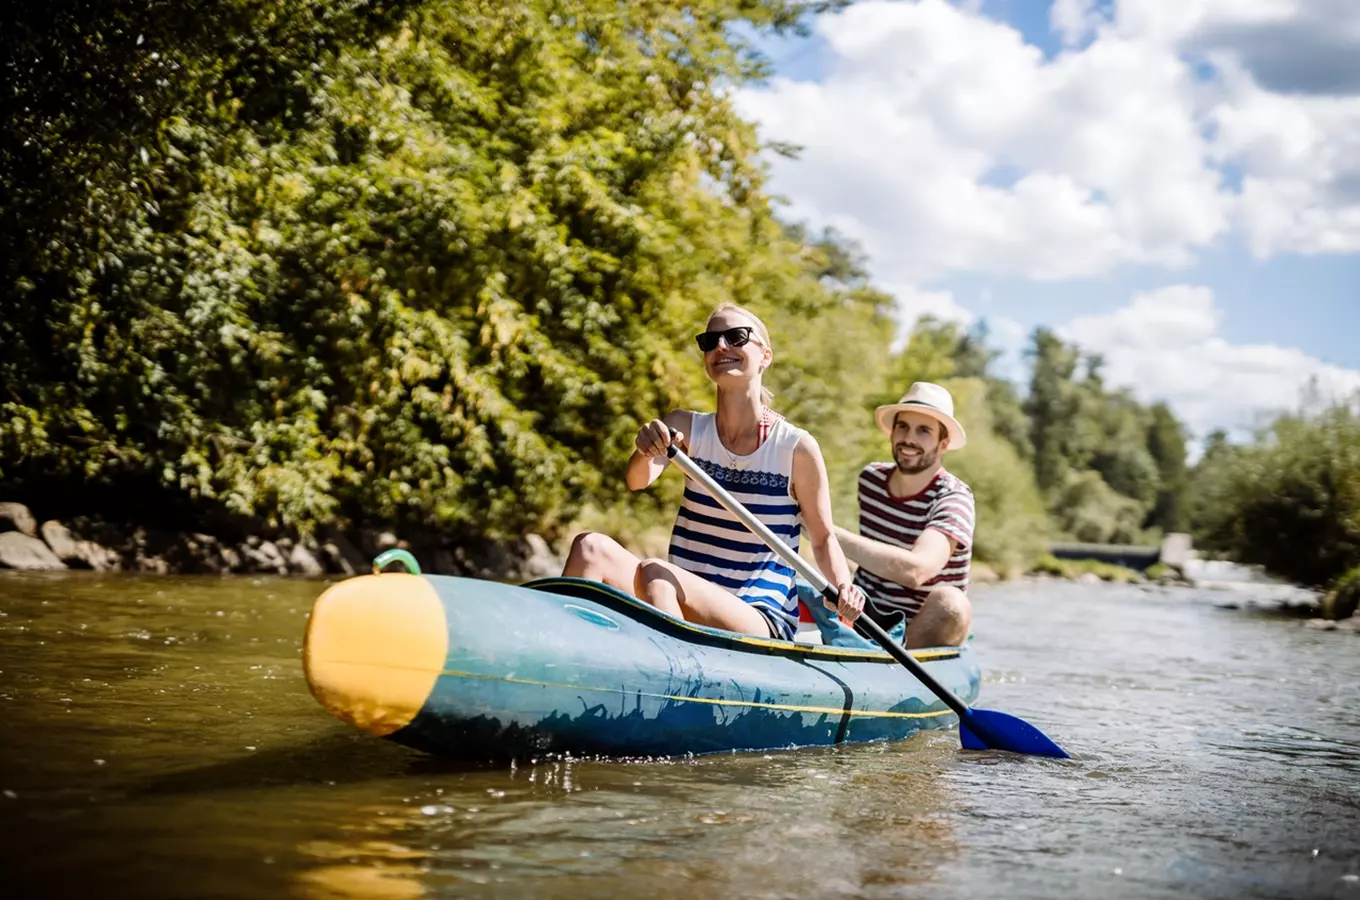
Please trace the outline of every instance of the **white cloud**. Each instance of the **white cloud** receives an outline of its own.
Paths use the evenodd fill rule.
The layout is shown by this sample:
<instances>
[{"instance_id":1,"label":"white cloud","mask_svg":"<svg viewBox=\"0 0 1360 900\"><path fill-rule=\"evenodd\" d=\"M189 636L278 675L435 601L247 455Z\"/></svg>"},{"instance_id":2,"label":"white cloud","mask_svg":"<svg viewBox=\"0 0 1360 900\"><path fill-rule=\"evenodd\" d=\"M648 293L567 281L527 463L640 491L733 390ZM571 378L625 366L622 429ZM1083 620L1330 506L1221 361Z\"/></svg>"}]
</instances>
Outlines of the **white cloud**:
<instances>
[{"instance_id":1,"label":"white cloud","mask_svg":"<svg viewBox=\"0 0 1360 900\"><path fill-rule=\"evenodd\" d=\"M1061 36L1065 44L1070 46L1080 44L1095 33L1107 20L1101 12L1097 0L1054 0L1050 9L1049 19L1052 30Z\"/></svg>"},{"instance_id":2,"label":"white cloud","mask_svg":"<svg viewBox=\"0 0 1360 900\"><path fill-rule=\"evenodd\" d=\"M1226 235L1239 233L1257 255L1360 251L1360 3L1355 0L1121 0L1114 6L1094 0L1054 0L1051 25L1075 46L1048 60L1013 28L942 0L903 3L869 0L816 23L826 43L826 78L818 83L781 80L736 95L742 110L761 124L763 136L804 146L801 160L773 159L773 188L790 199L793 215L839 228L862 242L880 281L922 283L961 271L1055 280L1105 274L1129 264L1181 267Z\"/></svg>"},{"instance_id":3,"label":"white cloud","mask_svg":"<svg viewBox=\"0 0 1360 900\"><path fill-rule=\"evenodd\" d=\"M1109 314L1078 317L1056 330L1061 337L1105 358L1104 374L1107 385L1130 388L1145 402L1164 400L1200 438L1217 427L1237 432L1258 425L1261 415L1298 408L1305 390L1314 379L1322 399L1347 397L1360 390L1360 372L1327 364L1295 348L1266 344L1231 344L1218 335L1222 317L1210 288L1191 285L1175 285L1135 296L1129 304Z\"/></svg>"},{"instance_id":4,"label":"white cloud","mask_svg":"<svg viewBox=\"0 0 1360 900\"><path fill-rule=\"evenodd\" d=\"M1224 161L1240 166L1244 173L1236 207L1241 229L1254 254L1263 258L1286 252L1311 253L1360 253L1360 97L1288 96L1261 90L1240 67L1224 64L1226 97L1211 111L1218 133L1216 152ZM1360 42L1355 53L1360 59Z\"/></svg>"},{"instance_id":5,"label":"white cloud","mask_svg":"<svg viewBox=\"0 0 1360 900\"><path fill-rule=\"evenodd\" d=\"M1155 46L1107 35L1082 51L1047 61L1011 27L933 0L913 4L868 2L819 21L832 58L829 77L820 84L777 79L765 88L739 94L741 109L762 123L764 135L804 146L801 160L774 160L774 186L791 199L794 213L821 222L839 221L863 243L877 272L889 280L921 280L964 269L1051 279L1104 273L1123 263L1183 264L1227 228L1227 206L1193 104L1194 74L1186 64Z\"/></svg>"},{"instance_id":6,"label":"white cloud","mask_svg":"<svg viewBox=\"0 0 1360 900\"><path fill-rule=\"evenodd\" d=\"M772 188L789 199L793 217L836 228L863 246L875 281L897 295L905 327L923 312L970 325L974 316L954 295L931 284L956 273L1052 280L1111 275L1126 265L1181 267L1228 238L1240 239L1260 259L1286 254L1360 253L1360 0L1053 0L1049 23L1066 48L1048 59L1010 26L979 15L975 4L867 0L817 22L826 53L819 84L782 79L736 94L741 110L760 124L763 137L802 145L802 158L772 160ZM1059 330L1064 337L1104 356L1109 383L1132 387L1143 401L1166 400L1200 437L1219 426L1239 433L1273 411L1295 408L1312 379L1325 397L1360 391L1360 373L1327 364L1298 349L1267 344L1231 344L1221 336L1222 313L1210 287L1181 284L1136 296L1121 310L1074 319ZM1017 322L991 322L1008 371L1018 370L1024 330Z\"/></svg>"},{"instance_id":7,"label":"white cloud","mask_svg":"<svg viewBox=\"0 0 1360 900\"><path fill-rule=\"evenodd\" d=\"M1030 342L1030 332L1023 324L1011 318L1002 316L990 318L986 321L987 333L986 344L998 351L998 355L991 363L989 371L996 376L1008 379L1018 384L1026 383L1028 376L1028 365L1025 354Z\"/></svg>"},{"instance_id":8,"label":"white cloud","mask_svg":"<svg viewBox=\"0 0 1360 900\"><path fill-rule=\"evenodd\" d=\"M896 299L896 317L899 328L892 345L894 351L899 350L905 345L916 322L921 316L930 316L938 320L959 323L965 326L971 325L976 317L972 312L963 307L949 291L937 290L925 290L911 284L887 285L882 287Z\"/></svg>"},{"instance_id":9,"label":"white cloud","mask_svg":"<svg viewBox=\"0 0 1360 900\"><path fill-rule=\"evenodd\" d=\"M1173 45L1183 52L1229 56L1251 73L1254 80L1270 90L1288 94L1353 94L1360 90L1360 5L1351 0L1120 0L1117 11L1116 28L1121 35Z\"/></svg>"}]
</instances>

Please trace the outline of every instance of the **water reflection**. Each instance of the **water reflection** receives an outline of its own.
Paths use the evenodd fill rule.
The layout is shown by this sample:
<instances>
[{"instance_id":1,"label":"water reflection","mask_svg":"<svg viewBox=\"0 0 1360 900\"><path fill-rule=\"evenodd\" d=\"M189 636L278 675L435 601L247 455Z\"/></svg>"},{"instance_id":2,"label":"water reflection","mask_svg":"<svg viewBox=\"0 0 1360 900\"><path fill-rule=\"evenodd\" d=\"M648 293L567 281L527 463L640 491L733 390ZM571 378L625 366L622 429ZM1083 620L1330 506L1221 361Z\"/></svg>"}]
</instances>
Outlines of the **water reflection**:
<instances>
[{"instance_id":1,"label":"water reflection","mask_svg":"<svg viewBox=\"0 0 1360 900\"><path fill-rule=\"evenodd\" d=\"M562 760L443 781L412 803L399 842L427 850L429 866L425 879L432 892L491 897L511 886L536 896L567 897L617 892L625 884L669 885L707 896L739 891L746 896L785 896L804 892L811 883L835 892L834 885L902 886L934 882L942 865L960 853L948 812L958 797L941 775L940 763L954 756L952 739L919 745L710 758L657 764Z\"/></svg>"},{"instance_id":2,"label":"water reflection","mask_svg":"<svg viewBox=\"0 0 1360 900\"><path fill-rule=\"evenodd\" d=\"M369 806L355 808L351 816L336 825L337 834L334 838L305 841L297 847L298 855L304 862L295 875L297 895L310 898L373 898L377 900L415 900L427 894L420 878L428 868L428 853L381 835L397 835L414 830L409 811L403 808L391 810Z\"/></svg>"}]
</instances>

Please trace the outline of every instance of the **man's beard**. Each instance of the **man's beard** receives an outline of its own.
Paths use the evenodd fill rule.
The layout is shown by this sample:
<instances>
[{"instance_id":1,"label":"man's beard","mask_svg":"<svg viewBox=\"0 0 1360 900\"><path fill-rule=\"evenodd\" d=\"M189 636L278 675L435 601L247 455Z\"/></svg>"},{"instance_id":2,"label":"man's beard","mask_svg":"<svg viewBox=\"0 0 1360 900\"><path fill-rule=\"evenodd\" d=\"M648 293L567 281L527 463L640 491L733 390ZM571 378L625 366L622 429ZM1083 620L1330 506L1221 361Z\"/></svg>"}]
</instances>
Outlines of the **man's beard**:
<instances>
[{"instance_id":1,"label":"man's beard","mask_svg":"<svg viewBox=\"0 0 1360 900\"><path fill-rule=\"evenodd\" d=\"M922 451L915 462L905 462L900 452L895 452L894 461L898 470L904 474L913 475L926 471L937 463L939 456L939 448L932 453L926 453Z\"/></svg>"}]
</instances>

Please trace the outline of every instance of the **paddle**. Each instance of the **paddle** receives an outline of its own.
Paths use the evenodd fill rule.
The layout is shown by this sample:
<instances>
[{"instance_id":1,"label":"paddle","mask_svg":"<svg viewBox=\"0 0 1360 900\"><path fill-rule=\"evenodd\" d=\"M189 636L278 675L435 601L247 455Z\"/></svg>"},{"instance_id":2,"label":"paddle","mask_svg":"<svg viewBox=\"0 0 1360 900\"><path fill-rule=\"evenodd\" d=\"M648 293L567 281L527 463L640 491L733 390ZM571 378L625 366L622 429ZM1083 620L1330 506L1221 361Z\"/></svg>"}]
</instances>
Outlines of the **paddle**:
<instances>
[{"instance_id":1,"label":"paddle","mask_svg":"<svg viewBox=\"0 0 1360 900\"><path fill-rule=\"evenodd\" d=\"M1034 726L1017 717L997 711L968 707L955 694L935 680L917 660L866 615L861 615L855 625L856 629L877 643L959 716L960 738L964 749L990 749L1061 758L1070 758L1066 752ZM830 603L837 604L837 592L811 564L784 543L673 443L667 449L668 456L692 479L704 487L717 502L740 520L807 581Z\"/></svg>"}]
</instances>

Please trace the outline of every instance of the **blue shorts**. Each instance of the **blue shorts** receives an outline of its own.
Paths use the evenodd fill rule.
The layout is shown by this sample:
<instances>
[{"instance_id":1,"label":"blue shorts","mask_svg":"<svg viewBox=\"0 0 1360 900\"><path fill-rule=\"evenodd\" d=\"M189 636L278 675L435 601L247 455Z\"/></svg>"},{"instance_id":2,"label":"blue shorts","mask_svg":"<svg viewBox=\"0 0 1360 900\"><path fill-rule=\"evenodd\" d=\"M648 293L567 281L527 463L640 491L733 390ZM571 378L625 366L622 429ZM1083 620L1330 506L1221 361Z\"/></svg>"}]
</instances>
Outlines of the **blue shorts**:
<instances>
[{"instance_id":1,"label":"blue shorts","mask_svg":"<svg viewBox=\"0 0 1360 900\"><path fill-rule=\"evenodd\" d=\"M809 584L800 578L796 582L799 600L809 611L821 634L823 645L840 647L878 649L878 645L842 623L835 611L827 608L821 595ZM896 642L900 644L905 641L906 622L904 617L888 634Z\"/></svg>"},{"instance_id":2,"label":"blue shorts","mask_svg":"<svg viewBox=\"0 0 1360 900\"><path fill-rule=\"evenodd\" d=\"M797 627L790 624L787 617L776 614L765 605L752 603L751 606L759 613L765 621L769 630L771 639L793 641Z\"/></svg>"}]
</instances>

